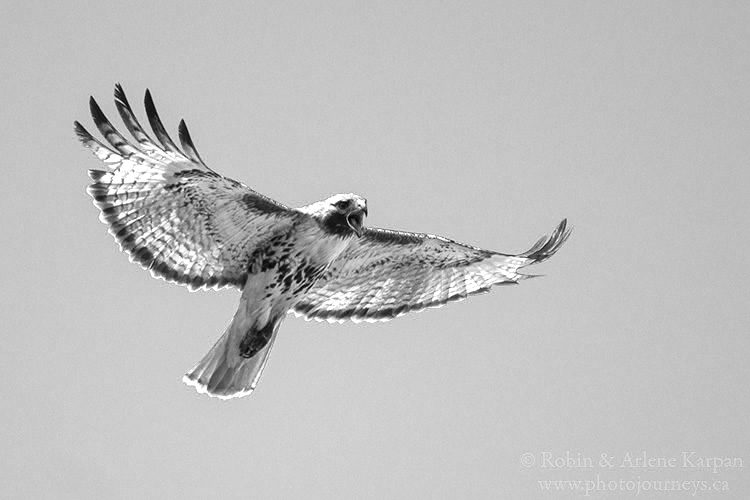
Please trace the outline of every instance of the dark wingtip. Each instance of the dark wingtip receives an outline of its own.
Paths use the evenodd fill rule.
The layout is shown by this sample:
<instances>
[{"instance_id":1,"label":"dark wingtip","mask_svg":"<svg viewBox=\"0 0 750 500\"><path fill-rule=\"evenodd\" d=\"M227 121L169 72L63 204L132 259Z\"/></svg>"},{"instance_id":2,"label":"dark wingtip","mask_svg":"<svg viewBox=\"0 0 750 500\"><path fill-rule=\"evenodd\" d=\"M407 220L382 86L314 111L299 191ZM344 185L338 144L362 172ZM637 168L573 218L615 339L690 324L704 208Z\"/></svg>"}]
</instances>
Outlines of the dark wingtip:
<instances>
[{"instance_id":1,"label":"dark wingtip","mask_svg":"<svg viewBox=\"0 0 750 500\"><path fill-rule=\"evenodd\" d=\"M154 147L155 143L146 132L140 124L136 117L128 100L121 84L116 83L114 92L115 104L120 116L128 129L138 142L148 148Z\"/></svg>"},{"instance_id":2,"label":"dark wingtip","mask_svg":"<svg viewBox=\"0 0 750 500\"><path fill-rule=\"evenodd\" d=\"M208 168L203 161L196 149L184 119L181 119L178 126L178 136L183 150L190 158L192 160Z\"/></svg>"},{"instance_id":3,"label":"dark wingtip","mask_svg":"<svg viewBox=\"0 0 750 500\"><path fill-rule=\"evenodd\" d=\"M144 103L146 110L148 120L154 133L163 146L165 150L173 152L179 155L183 154L169 136L159 116L154 103L150 90L146 88L144 99Z\"/></svg>"},{"instance_id":4,"label":"dark wingtip","mask_svg":"<svg viewBox=\"0 0 750 500\"><path fill-rule=\"evenodd\" d=\"M153 116L158 120L158 115L156 109L150 90L148 88L145 90L144 101L144 105L146 109L147 117L151 122ZM153 130L153 123L152 128Z\"/></svg>"},{"instance_id":5,"label":"dark wingtip","mask_svg":"<svg viewBox=\"0 0 750 500\"><path fill-rule=\"evenodd\" d=\"M126 106L129 107L129 104L126 95L122 86L118 81L114 87L114 97L116 101L119 101Z\"/></svg>"},{"instance_id":6,"label":"dark wingtip","mask_svg":"<svg viewBox=\"0 0 750 500\"><path fill-rule=\"evenodd\" d=\"M537 262L541 262L549 258L556 253L567 240L572 231L572 227L568 228L567 218L564 218L558 225L549 237L544 237L539 240L528 250L521 255Z\"/></svg>"},{"instance_id":7,"label":"dark wingtip","mask_svg":"<svg viewBox=\"0 0 750 500\"><path fill-rule=\"evenodd\" d=\"M89 103L90 111L95 123L108 122L103 112L93 96L90 96Z\"/></svg>"},{"instance_id":8,"label":"dark wingtip","mask_svg":"<svg viewBox=\"0 0 750 500\"><path fill-rule=\"evenodd\" d=\"M149 88L145 88L144 103L147 108L151 107L150 108L154 111L155 111L155 107L151 92Z\"/></svg>"},{"instance_id":9,"label":"dark wingtip","mask_svg":"<svg viewBox=\"0 0 750 500\"><path fill-rule=\"evenodd\" d=\"M185 120L181 119L178 126L178 136L181 142L185 145L186 144L190 146L194 149L194 145L187 127Z\"/></svg>"},{"instance_id":10,"label":"dark wingtip","mask_svg":"<svg viewBox=\"0 0 750 500\"><path fill-rule=\"evenodd\" d=\"M85 143L91 138L90 134L80 122L76 120L73 123L74 131L79 141Z\"/></svg>"}]
</instances>

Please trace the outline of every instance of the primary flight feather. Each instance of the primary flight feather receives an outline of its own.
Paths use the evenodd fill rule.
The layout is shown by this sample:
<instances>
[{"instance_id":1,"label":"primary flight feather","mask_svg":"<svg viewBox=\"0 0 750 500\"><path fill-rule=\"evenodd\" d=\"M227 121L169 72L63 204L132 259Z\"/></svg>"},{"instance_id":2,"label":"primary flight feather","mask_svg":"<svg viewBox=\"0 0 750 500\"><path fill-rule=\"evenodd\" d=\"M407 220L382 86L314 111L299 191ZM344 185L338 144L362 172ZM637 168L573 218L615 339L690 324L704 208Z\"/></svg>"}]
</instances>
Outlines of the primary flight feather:
<instances>
[{"instance_id":1,"label":"primary flight feather","mask_svg":"<svg viewBox=\"0 0 750 500\"><path fill-rule=\"evenodd\" d=\"M250 394L257 384L282 320L289 311L309 319L336 321L380 321L488 291L493 285L514 284L531 276L520 273L521 268L550 258L571 234L564 219L549 237L544 237L523 254L511 255L477 248L437 236L363 227L367 211L366 199L354 194L339 194L300 208L288 207L208 168L197 152L184 121L178 125L180 148L169 136L158 115L149 90L145 95L145 109L155 140L141 127L119 83L115 88L115 105L133 140L129 140L117 131L92 97L89 104L94 122L106 142L98 141L77 120L74 125L77 136L103 163L103 168L88 170L93 183L87 188L100 212L100 217L125 252L154 276L185 285L191 289L233 287L242 291L239 307L226 331L204 358L183 377L186 383L211 396L229 398Z\"/></svg>"}]
</instances>

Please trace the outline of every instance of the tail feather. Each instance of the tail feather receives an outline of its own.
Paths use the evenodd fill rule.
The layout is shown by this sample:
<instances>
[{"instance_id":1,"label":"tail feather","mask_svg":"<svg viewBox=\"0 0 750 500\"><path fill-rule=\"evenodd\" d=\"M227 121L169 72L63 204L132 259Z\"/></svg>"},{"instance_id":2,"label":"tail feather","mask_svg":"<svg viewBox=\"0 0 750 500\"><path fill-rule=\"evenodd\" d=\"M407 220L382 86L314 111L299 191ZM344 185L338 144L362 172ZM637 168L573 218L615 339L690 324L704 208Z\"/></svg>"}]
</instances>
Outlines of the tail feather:
<instances>
[{"instance_id":1,"label":"tail feather","mask_svg":"<svg viewBox=\"0 0 750 500\"><path fill-rule=\"evenodd\" d=\"M202 360L183 377L183 381L188 385L193 386L198 392L222 399L228 399L240 397L250 394L255 388L264 368L277 334L280 320L273 325L273 332L268 343L250 358L242 357L240 353L240 343L245 333L233 328L234 324L230 325L222 336Z\"/></svg>"}]
</instances>

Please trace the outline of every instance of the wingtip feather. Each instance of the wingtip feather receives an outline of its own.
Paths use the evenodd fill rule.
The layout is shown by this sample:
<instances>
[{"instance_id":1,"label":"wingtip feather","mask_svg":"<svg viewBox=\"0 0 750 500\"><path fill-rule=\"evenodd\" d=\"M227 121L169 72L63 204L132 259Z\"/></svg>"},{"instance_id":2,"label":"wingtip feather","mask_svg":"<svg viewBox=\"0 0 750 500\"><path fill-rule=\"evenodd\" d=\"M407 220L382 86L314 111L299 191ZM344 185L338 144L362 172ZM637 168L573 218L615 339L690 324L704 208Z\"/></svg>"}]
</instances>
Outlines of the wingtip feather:
<instances>
[{"instance_id":1,"label":"wingtip feather","mask_svg":"<svg viewBox=\"0 0 750 500\"><path fill-rule=\"evenodd\" d=\"M149 89L146 89L144 99L144 103L148 119L152 129L157 138L161 143L165 150L172 152L181 156L184 156L167 132L159 116L151 93Z\"/></svg>"},{"instance_id":2,"label":"wingtip feather","mask_svg":"<svg viewBox=\"0 0 750 500\"><path fill-rule=\"evenodd\" d=\"M91 96L89 100L89 104L90 112L96 125L103 122L108 122L108 121L101 108L93 96Z\"/></svg>"},{"instance_id":3,"label":"wingtip feather","mask_svg":"<svg viewBox=\"0 0 750 500\"><path fill-rule=\"evenodd\" d=\"M556 253L568 239L572 231L572 227L568 227L568 223L567 218L564 218L550 235L540 239L528 250L520 255L522 256L531 259L536 263L546 260Z\"/></svg>"},{"instance_id":4,"label":"wingtip feather","mask_svg":"<svg viewBox=\"0 0 750 500\"><path fill-rule=\"evenodd\" d=\"M114 95L115 101L120 101L124 106L130 107L125 93L122 85L118 81L114 87Z\"/></svg>"},{"instance_id":5,"label":"wingtip feather","mask_svg":"<svg viewBox=\"0 0 750 500\"><path fill-rule=\"evenodd\" d=\"M207 167L200 156L193 142L185 121L184 119L181 119L178 126L178 136L183 150L190 158L192 160L207 168Z\"/></svg>"},{"instance_id":6,"label":"wingtip feather","mask_svg":"<svg viewBox=\"0 0 750 500\"><path fill-rule=\"evenodd\" d=\"M74 132L76 136L79 141L83 142L87 140L91 137L87 130L85 128L79 121L75 120L73 123Z\"/></svg>"}]
</instances>

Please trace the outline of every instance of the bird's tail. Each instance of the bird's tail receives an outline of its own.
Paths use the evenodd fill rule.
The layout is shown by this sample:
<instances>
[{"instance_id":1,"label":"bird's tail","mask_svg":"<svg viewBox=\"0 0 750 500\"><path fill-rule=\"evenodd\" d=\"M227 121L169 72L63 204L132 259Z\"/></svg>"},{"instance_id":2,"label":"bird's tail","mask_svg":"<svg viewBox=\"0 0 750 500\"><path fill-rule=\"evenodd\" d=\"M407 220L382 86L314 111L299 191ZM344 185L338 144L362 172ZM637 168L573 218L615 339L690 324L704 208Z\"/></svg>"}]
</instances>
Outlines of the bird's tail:
<instances>
[{"instance_id":1,"label":"bird's tail","mask_svg":"<svg viewBox=\"0 0 750 500\"><path fill-rule=\"evenodd\" d=\"M267 361L282 318L269 320L265 328L258 331L248 330L238 313L222 336L200 362L182 377L185 383L194 387L198 392L222 399L228 399L240 397L250 394L255 388ZM258 348L241 355L241 346L247 343L248 338ZM257 344L262 339L262 345Z\"/></svg>"}]
</instances>

